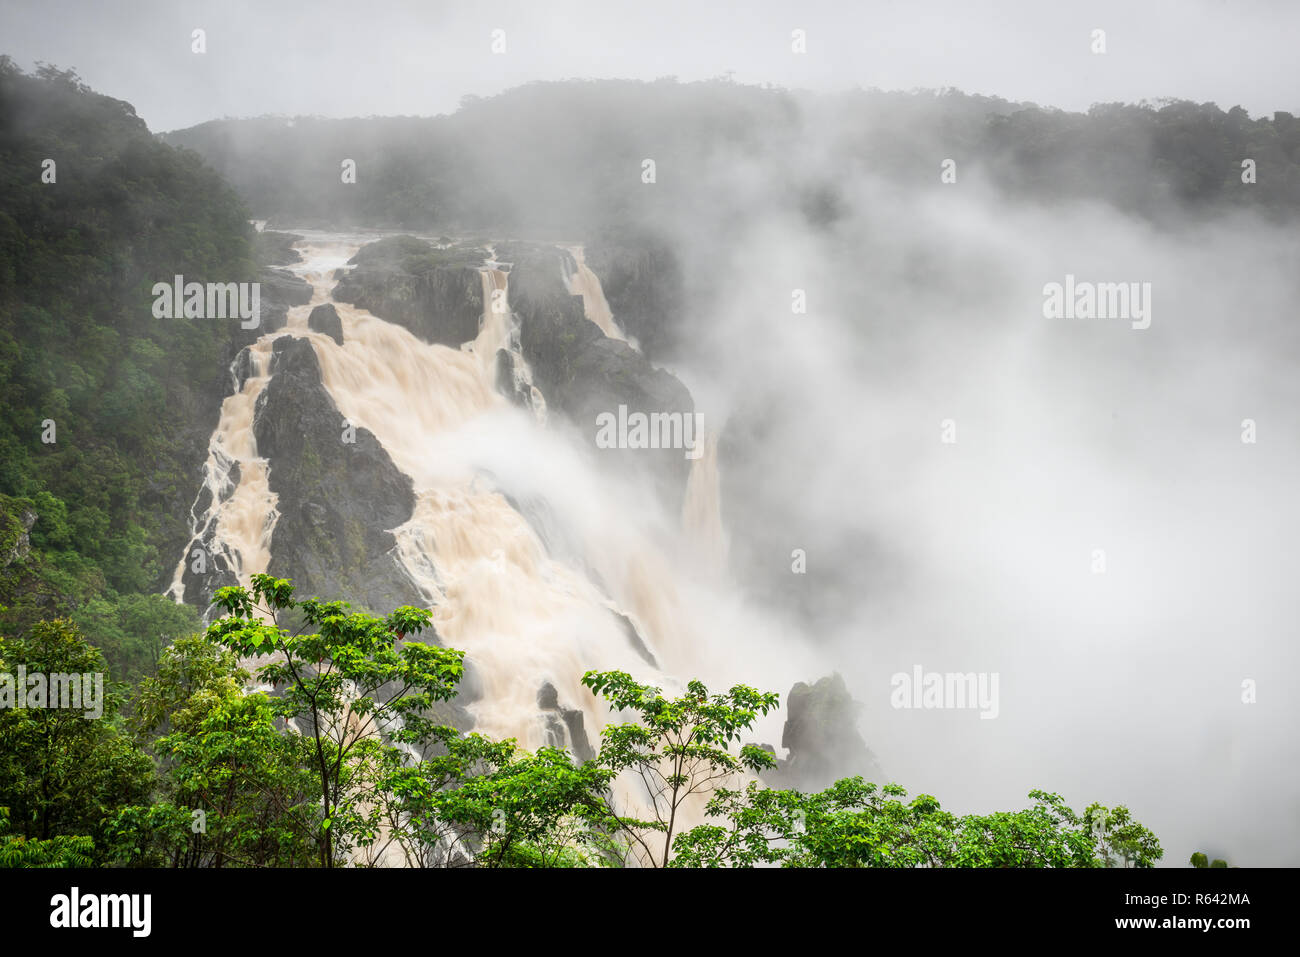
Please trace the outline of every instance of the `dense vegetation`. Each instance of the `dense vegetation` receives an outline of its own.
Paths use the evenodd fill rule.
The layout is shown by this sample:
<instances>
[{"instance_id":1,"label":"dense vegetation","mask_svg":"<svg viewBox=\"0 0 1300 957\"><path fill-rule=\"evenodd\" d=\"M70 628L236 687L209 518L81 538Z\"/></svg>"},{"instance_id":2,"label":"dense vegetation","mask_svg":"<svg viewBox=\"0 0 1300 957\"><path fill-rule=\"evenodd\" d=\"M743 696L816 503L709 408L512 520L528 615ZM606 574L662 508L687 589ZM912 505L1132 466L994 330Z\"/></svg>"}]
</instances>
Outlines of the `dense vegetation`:
<instances>
[{"instance_id":1,"label":"dense vegetation","mask_svg":"<svg viewBox=\"0 0 1300 957\"><path fill-rule=\"evenodd\" d=\"M707 206L713 184L761 156L768 169L764 212L789 210L820 224L834 220L844 201L841 185L859 170L905 185L938 184L941 160L955 158L964 176L977 171L1010 196L1053 202L1080 198L1101 200L1150 218L1245 207L1287 219L1300 212L1300 120L1285 111L1254 119L1242 108L1170 100L1152 104L1099 104L1079 114L953 91L902 93L866 91L821 96L714 81L682 84L668 78L654 82L599 80L531 83L490 98L467 97L452 116L341 119L272 117L215 121L166 135L170 142L196 149L226 177L261 215L292 224L341 223L446 231L507 230L579 236L638 223L660 225ZM656 189L644 190L640 177L645 157L657 163ZM1241 189L1242 159L1256 161L1257 183ZM341 171L345 159L356 161L356 183L344 183ZM816 144L816 163L798 157L807 144Z\"/></svg>"},{"instance_id":2,"label":"dense vegetation","mask_svg":"<svg viewBox=\"0 0 1300 957\"><path fill-rule=\"evenodd\" d=\"M226 614L201 634L179 640L164 652L157 673L138 685L129 722L114 694L99 721L54 708L0 708L0 865L82 864L189 867L329 866L383 864L453 867L743 867L766 863L792 867L1149 867L1163 855L1158 841L1122 807L1072 811L1058 795L1035 791L1028 810L955 816L931 797L850 777L819 793L767 788L755 776L776 763L770 751L739 742L760 715L778 706L778 696L739 685L720 695L693 681L676 697L618 672L588 673L582 682L628 719L608 725L596 756L582 763L557 747L533 752L440 724L437 705L451 698L463 673L461 652L413 640L430 621L426 610L403 606L382 619L353 611L346 602L295 601L291 582L257 574L251 590L227 586L214 597ZM24 664L30 674L102 670L103 660L66 620L40 623L26 640L0 640L0 671ZM256 678L268 691L250 691L240 660L266 655ZM618 788L619 779L645 784L644 797ZM706 821L685 827L692 804ZM280 625L288 617L303 624L292 631Z\"/></svg>"},{"instance_id":3,"label":"dense vegetation","mask_svg":"<svg viewBox=\"0 0 1300 957\"><path fill-rule=\"evenodd\" d=\"M0 625L7 634L23 633L38 620L68 615L107 654L114 673L125 680L151 671L165 642L195 629L194 615L155 594L168 579L187 534L187 511L224 386L234 324L198 319L159 320L153 316L151 286L179 274L200 281L243 281L254 277L248 216L232 190L197 157L158 142L128 104L92 92L71 72L45 67L28 76L0 57Z\"/></svg>"}]
</instances>

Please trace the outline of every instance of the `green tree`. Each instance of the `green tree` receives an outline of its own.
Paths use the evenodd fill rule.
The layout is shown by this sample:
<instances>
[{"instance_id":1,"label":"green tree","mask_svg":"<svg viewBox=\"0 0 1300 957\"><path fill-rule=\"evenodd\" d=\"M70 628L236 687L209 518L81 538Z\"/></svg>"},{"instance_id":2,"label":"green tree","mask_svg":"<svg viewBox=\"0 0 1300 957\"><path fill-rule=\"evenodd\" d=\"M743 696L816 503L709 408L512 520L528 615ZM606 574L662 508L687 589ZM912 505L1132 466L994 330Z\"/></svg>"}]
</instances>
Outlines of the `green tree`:
<instances>
[{"instance_id":1,"label":"green tree","mask_svg":"<svg viewBox=\"0 0 1300 957\"><path fill-rule=\"evenodd\" d=\"M125 731L118 713L122 699L107 680L103 656L86 642L71 622L63 619L37 623L25 638L0 638L0 659L13 677L21 664L29 675L99 675L102 694L97 718L85 708L36 706L0 708L0 806L9 807L9 826L24 839L46 841L61 836L92 836L98 853L103 848L103 821L117 804L142 801L149 793L153 776L152 763Z\"/></svg>"},{"instance_id":2,"label":"green tree","mask_svg":"<svg viewBox=\"0 0 1300 957\"><path fill-rule=\"evenodd\" d=\"M1093 804L1086 809L1083 818L1083 823L1094 837L1097 855L1104 867L1126 867L1149 868L1164 855L1159 842L1152 832L1134 820L1128 808L1123 806L1109 809L1099 804Z\"/></svg>"},{"instance_id":3,"label":"green tree","mask_svg":"<svg viewBox=\"0 0 1300 957\"><path fill-rule=\"evenodd\" d=\"M669 865L681 814L689 802L703 802L713 792L746 770L756 772L776 765L772 754L754 745L745 745L734 755L728 747L761 716L777 707L779 695L736 684L728 693L711 695L700 681L690 681L683 696L666 699L659 688L638 683L628 673L616 672L587 672L581 682L608 701L615 710L636 712L640 721L609 725L601 731L602 744L595 761L613 776L625 775L642 786L646 805L643 809L621 808L611 790L606 792L606 827L628 839L628 849L643 866L663 867ZM633 809L649 815L643 818L632 813Z\"/></svg>"},{"instance_id":4,"label":"green tree","mask_svg":"<svg viewBox=\"0 0 1300 957\"><path fill-rule=\"evenodd\" d=\"M168 732L153 743L163 771L163 783L152 805L119 808L110 826L115 856L132 866L166 865L182 867L293 866L315 859L319 814L310 750L301 735L278 728L276 709L266 693L244 693L248 676L234 654L197 635L179 640L164 653L157 676L143 681L137 693L136 721L142 735L164 728Z\"/></svg>"},{"instance_id":5,"label":"green tree","mask_svg":"<svg viewBox=\"0 0 1300 957\"><path fill-rule=\"evenodd\" d=\"M467 777L459 787L439 790L432 803L436 817L454 828L459 845L471 850L474 865L493 867L570 867L606 864L616 859L615 846L602 826L606 819L600 797L607 789L615 773L595 762L577 763L566 750L546 747L533 754L518 752L488 772Z\"/></svg>"},{"instance_id":6,"label":"green tree","mask_svg":"<svg viewBox=\"0 0 1300 957\"><path fill-rule=\"evenodd\" d=\"M201 627L200 617L193 608L157 594L118 594L109 592L91 599L74 612L73 618L86 638L103 652L112 673L121 680L133 682L155 671L164 648L178 638L196 633Z\"/></svg>"},{"instance_id":7,"label":"green tree","mask_svg":"<svg viewBox=\"0 0 1300 957\"><path fill-rule=\"evenodd\" d=\"M1149 867L1162 855L1157 840L1121 807L1111 811L1094 804L1082 816L1070 809L1059 795L1036 790L1029 793L1035 804L1022 811L958 816L944 810L932 795L920 795L906 802L907 791L896 784L880 785L849 777L816 794L765 788L753 781L743 790L719 789L707 806L708 817L724 822L700 825L678 836L673 866L749 866L775 864L792 867L1107 867L1123 854L1128 866ZM1107 833L1097 822L1109 820L1114 829Z\"/></svg>"},{"instance_id":8,"label":"green tree","mask_svg":"<svg viewBox=\"0 0 1300 957\"><path fill-rule=\"evenodd\" d=\"M375 815L373 784L390 752L427 740L437 725L429 716L435 703L452 699L463 672L463 653L404 639L429 625L430 611L403 606L382 619L352 611L347 602L293 601L290 581L255 574L251 591L237 585L217 590L213 602L228 613L209 627L207 637L244 658L270 656L256 675L279 693L272 700L277 716L299 725L308 739L321 813L317 839L321 866L331 867L359 841L373 841L378 836L368 828ZM279 626L277 617L293 611L304 623L293 634Z\"/></svg>"},{"instance_id":9,"label":"green tree","mask_svg":"<svg viewBox=\"0 0 1300 957\"><path fill-rule=\"evenodd\" d=\"M91 837L83 835L54 837L48 840L36 840L10 834L9 808L0 806L0 868L59 867L88 867L93 863L94 842Z\"/></svg>"}]
</instances>

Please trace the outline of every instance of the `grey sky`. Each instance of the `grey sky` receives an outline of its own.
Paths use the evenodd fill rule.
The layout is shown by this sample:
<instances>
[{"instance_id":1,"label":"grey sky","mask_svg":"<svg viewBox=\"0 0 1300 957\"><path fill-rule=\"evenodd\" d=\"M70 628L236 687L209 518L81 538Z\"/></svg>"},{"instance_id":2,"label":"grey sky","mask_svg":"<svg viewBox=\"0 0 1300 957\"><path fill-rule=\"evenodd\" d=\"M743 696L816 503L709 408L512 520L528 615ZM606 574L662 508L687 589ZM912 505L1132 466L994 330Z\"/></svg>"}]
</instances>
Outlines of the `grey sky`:
<instances>
[{"instance_id":1,"label":"grey sky","mask_svg":"<svg viewBox=\"0 0 1300 957\"><path fill-rule=\"evenodd\" d=\"M463 94L489 95L530 80L593 77L702 79L733 71L736 81L813 89L946 87L1077 110L1096 102L1135 101L1169 96L1245 107L1254 115L1300 110L1294 50L1300 34L1300 5L1279 0L1047 3L1030 0L980 0L828 2L726 2L543 0L495 3L379 0L292 2L127 2L107 4L70 0L8 0L0 9L0 49L28 69L38 60L76 69L94 88L130 102L155 131L184 127L218 117L268 114L425 115L453 111ZM207 30L207 54L191 53L191 30ZM1106 30L1107 54L1090 53L1090 32ZM791 53L791 30L806 30L807 54ZM506 31L506 53L491 53L492 30Z\"/></svg>"}]
</instances>

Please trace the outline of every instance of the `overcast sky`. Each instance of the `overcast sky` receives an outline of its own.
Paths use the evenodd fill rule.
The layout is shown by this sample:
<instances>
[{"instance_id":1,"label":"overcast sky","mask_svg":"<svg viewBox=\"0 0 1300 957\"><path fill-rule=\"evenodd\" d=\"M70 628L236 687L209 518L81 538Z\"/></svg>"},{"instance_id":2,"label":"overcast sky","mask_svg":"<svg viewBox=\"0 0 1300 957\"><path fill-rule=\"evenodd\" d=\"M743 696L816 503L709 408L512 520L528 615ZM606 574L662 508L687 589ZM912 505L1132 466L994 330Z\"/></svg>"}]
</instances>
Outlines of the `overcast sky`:
<instances>
[{"instance_id":1,"label":"overcast sky","mask_svg":"<svg viewBox=\"0 0 1300 957\"><path fill-rule=\"evenodd\" d=\"M154 131L185 127L218 117L270 114L363 115L429 115L454 111L462 94L490 95L529 80L592 77L704 79L731 71L736 81L812 89L948 87L1075 110L1104 102L1174 97L1244 106L1254 115L1300 111L1295 52L1300 33L1300 4L1279 0L1160 0L1072 3L1035 0L837 0L709 2L702 0L532 0L528 2L440 2L436 0L321 0L275 3L252 0L99 3L73 0L6 0L0 8L0 49L28 70L37 60L76 70L93 88L131 102ZM206 30L207 53L190 52L194 28ZM1106 54L1090 52L1093 29L1106 31ZM791 52L791 33L805 30L807 53ZM492 53L492 31L505 30L505 53Z\"/></svg>"}]
</instances>

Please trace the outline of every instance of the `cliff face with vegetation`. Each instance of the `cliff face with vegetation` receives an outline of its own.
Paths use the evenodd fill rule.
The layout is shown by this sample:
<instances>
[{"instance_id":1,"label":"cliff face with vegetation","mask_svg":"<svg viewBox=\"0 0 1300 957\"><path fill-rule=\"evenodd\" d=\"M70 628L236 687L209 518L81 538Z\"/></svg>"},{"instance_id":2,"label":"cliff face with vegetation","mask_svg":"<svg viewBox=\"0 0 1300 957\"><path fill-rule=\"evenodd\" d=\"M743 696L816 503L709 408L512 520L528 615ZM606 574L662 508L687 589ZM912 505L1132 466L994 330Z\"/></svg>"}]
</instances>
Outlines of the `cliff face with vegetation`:
<instances>
[{"instance_id":1,"label":"cliff face with vegetation","mask_svg":"<svg viewBox=\"0 0 1300 957\"><path fill-rule=\"evenodd\" d=\"M0 619L6 630L23 630L39 617L76 613L109 646L118 641L126 670L144 668L154 652L124 635L126 625L144 619L175 630L175 607L154 593L166 582L188 534L187 514L229 377L227 366L249 336L234 321L154 318L152 285L182 274L187 281L240 282L259 278L246 211L236 194L197 155L165 145L153 137L129 104L90 91L71 73L47 68L26 76L3 57L0 73L0 522L29 524L26 553L14 552L0 573ZM274 319L276 292L270 292L265 313Z\"/></svg>"}]
</instances>

